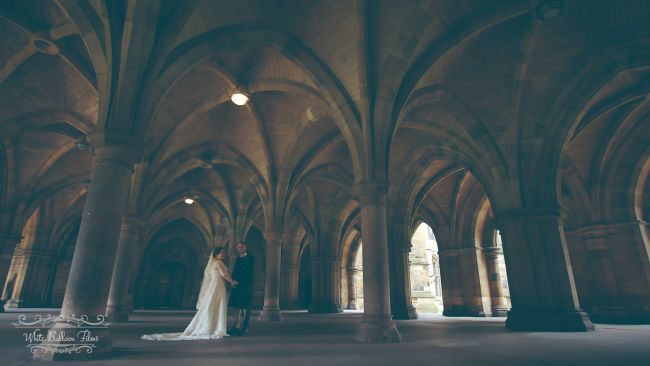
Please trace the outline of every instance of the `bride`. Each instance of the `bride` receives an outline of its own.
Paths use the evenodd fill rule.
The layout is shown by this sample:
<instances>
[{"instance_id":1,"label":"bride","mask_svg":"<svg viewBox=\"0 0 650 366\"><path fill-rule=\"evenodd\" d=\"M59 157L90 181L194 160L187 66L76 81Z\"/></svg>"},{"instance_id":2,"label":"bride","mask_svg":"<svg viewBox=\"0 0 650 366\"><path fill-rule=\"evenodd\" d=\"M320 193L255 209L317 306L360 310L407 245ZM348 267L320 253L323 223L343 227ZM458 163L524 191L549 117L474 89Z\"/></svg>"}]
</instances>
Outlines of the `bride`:
<instances>
[{"instance_id":1,"label":"bride","mask_svg":"<svg viewBox=\"0 0 650 366\"><path fill-rule=\"evenodd\" d=\"M217 339L227 336L227 293L225 284L225 280L236 286L238 281L233 280L228 271L223 261L225 257L225 249L222 247L216 247L212 252L210 256L204 272L204 276L201 287L196 307L198 311L183 333L168 333L144 335L140 338L147 340L186 340L209 339Z\"/></svg>"}]
</instances>

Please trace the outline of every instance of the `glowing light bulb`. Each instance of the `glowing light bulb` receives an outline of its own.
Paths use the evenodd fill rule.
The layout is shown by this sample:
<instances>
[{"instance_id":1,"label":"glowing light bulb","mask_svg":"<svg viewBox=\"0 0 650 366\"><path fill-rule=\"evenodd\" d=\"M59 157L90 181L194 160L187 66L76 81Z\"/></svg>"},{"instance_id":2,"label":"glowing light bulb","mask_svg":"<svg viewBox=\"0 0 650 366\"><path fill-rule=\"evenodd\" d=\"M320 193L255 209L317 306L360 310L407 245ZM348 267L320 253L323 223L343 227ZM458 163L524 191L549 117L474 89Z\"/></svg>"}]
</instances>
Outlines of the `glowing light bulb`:
<instances>
[{"instance_id":1,"label":"glowing light bulb","mask_svg":"<svg viewBox=\"0 0 650 366\"><path fill-rule=\"evenodd\" d=\"M243 106L244 105L248 102L249 98L246 94L238 91L234 92L231 96L231 101L235 104L239 106Z\"/></svg>"},{"instance_id":2,"label":"glowing light bulb","mask_svg":"<svg viewBox=\"0 0 650 366\"><path fill-rule=\"evenodd\" d=\"M193 204L194 203L194 199L190 198L185 198L184 202L189 205Z\"/></svg>"}]
</instances>

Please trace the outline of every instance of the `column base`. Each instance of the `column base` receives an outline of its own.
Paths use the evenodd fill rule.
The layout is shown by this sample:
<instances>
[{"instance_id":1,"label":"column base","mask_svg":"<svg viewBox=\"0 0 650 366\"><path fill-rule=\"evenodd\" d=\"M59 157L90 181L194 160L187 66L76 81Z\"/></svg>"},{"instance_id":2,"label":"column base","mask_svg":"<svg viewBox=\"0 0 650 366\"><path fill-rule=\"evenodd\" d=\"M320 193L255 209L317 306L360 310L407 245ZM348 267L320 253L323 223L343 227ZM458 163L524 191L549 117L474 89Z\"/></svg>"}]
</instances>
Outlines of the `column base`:
<instances>
[{"instance_id":1,"label":"column base","mask_svg":"<svg viewBox=\"0 0 650 366\"><path fill-rule=\"evenodd\" d=\"M108 305L106 309L106 318L108 321L120 323L125 323L129 321L129 312L125 306L120 306Z\"/></svg>"},{"instance_id":2,"label":"column base","mask_svg":"<svg viewBox=\"0 0 650 366\"><path fill-rule=\"evenodd\" d=\"M283 319L282 318L279 307L275 306L271 307L264 306L259 316L258 320L261 321L280 321Z\"/></svg>"},{"instance_id":3,"label":"column base","mask_svg":"<svg viewBox=\"0 0 650 366\"><path fill-rule=\"evenodd\" d=\"M7 300L6 300L3 307L6 307L7 309L22 308L32 308L47 307L46 305L41 302L29 302L24 300L16 299L9 299Z\"/></svg>"},{"instance_id":4,"label":"column base","mask_svg":"<svg viewBox=\"0 0 650 366\"><path fill-rule=\"evenodd\" d=\"M328 313L341 313L342 309L340 304L323 304L325 305L313 306L313 305L308 309L309 313L314 313L318 314L319 313L323 314Z\"/></svg>"},{"instance_id":5,"label":"column base","mask_svg":"<svg viewBox=\"0 0 650 366\"><path fill-rule=\"evenodd\" d=\"M579 310L573 311L548 313L544 312L522 312L510 310L506 322L506 327L511 330L518 331L555 331L578 332L594 331L594 326L586 312Z\"/></svg>"},{"instance_id":6,"label":"column base","mask_svg":"<svg viewBox=\"0 0 650 366\"><path fill-rule=\"evenodd\" d=\"M507 317L510 309L507 307L498 305L492 308L492 317Z\"/></svg>"},{"instance_id":7,"label":"column base","mask_svg":"<svg viewBox=\"0 0 650 366\"><path fill-rule=\"evenodd\" d=\"M454 317L486 317L492 315L483 311L482 311L465 306L453 306L447 307L443 310L443 316Z\"/></svg>"},{"instance_id":8,"label":"column base","mask_svg":"<svg viewBox=\"0 0 650 366\"><path fill-rule=\"evenodd\" d=\"M304 309L299 306L300 305L294 304L280 304L280 308L284 310L299 310Z\"/></svg>"},{"instance_id":9,"label":"column base","mask_svg":"<svg viewBox=\"0 0 650 366\"><path fill-rule=\"evenodd\" d=\"M61 325L57 324L48 330L47 336L47 340L38 345L33 352L33 359L47 361L72 360L87 360L104 358L111 355L113 350L112 345L112 340L108 329L102 328L102 329L78 327L70 324ZM84 340L80 332L84 332L90 339Z\"/></svg>"},{"instance_id":10,"label":"column base","mask_svg":"<svg viewBox=\"0 0 650 366\"><path fill-rule=\"evenodd\" d=\"M416 310L414 306L410 306L406 307L402 307L401 309L393 309L392 312L393 319L404 320L410 320L417 319L418 315Z\"/></svg>"},{"instance_id":11,"label":"column base","mask_svg":"<svg viewBox=\"0 0 650 366\"><path fill-rule=\"evenodd\" d=\"M348 310L357 310L357 308L356 303L349 303L347 307Z\"/></svg>"},{"instance_id":12,"label":"column base","mask_svg":"<svg viewBox=\"0 0 650 366\"><path fill-rule=\"evenodd\" d=\"M637 309L629 309L623 306L592 306L589 312L589 314L593 322L615 324L650 324L650 311L640 311Z\"/></svg>"},{"instance_id":13,"label":"column base","mask_svg":"<svg viewBox=\"0 0 650 366\"><path fill-rule=\"evenodd\" d=\"M401 341L401 336L391 315L385 315L381 316L364 314L363 318L359 326L355 335L355 340L359 342L368 343L397 343Z\"/></svg>"}]
</instances>

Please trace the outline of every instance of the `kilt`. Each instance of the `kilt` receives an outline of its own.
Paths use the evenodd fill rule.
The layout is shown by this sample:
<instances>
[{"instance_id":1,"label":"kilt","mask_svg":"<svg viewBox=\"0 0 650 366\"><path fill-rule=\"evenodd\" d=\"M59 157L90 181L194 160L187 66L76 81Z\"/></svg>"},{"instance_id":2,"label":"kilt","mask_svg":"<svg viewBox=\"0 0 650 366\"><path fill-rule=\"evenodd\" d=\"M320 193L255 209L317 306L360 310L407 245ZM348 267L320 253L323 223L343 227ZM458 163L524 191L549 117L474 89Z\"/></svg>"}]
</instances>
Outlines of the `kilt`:
<instances>
[{"instance_id":1,"label":"kilt","mask_svg":"<svg viewBox=\"0 0 650 366\"><path fill-rule=\"evenodd\" d=\"M241 283L236 286L231 288L231 291L228 304L230 307L243 308L250 308L252 300L253 294L253 288L252 284L243 284Z\"/></svg>"}]
</instances>

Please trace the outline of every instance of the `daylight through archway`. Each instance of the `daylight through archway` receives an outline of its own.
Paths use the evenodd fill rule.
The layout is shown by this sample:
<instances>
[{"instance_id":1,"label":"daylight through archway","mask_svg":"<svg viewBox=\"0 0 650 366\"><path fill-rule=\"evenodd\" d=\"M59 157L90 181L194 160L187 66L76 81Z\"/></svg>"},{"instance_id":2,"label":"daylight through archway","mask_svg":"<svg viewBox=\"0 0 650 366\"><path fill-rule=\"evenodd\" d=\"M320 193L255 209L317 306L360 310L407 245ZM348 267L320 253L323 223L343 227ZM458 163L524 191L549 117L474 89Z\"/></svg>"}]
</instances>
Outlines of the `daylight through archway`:
<instances>
[{"instance_id":1,"label":"daylight through archway","mask_svg":"<svg viewBox=\"0 0 650 366\"><path fill-rule=\"evenodd\" d=\"M436 239L432 229L425 223L421 223L414 232L411 240L412 246L409 255L409 268L410 274L412 303L418 314L423 314L427 313L441 315L444 309L443 305L442 288L440 272L440 262L438 252L438 247Z\"/></svg>"}]
</instances>

